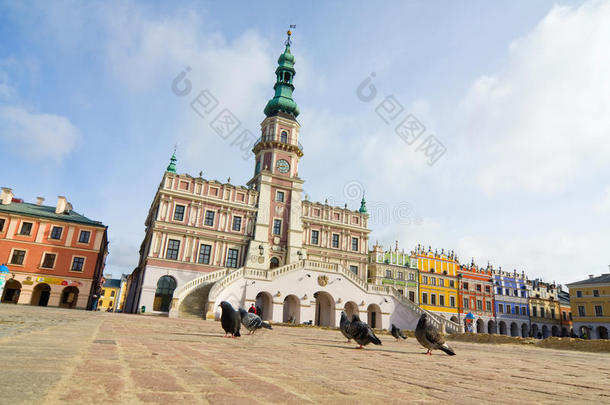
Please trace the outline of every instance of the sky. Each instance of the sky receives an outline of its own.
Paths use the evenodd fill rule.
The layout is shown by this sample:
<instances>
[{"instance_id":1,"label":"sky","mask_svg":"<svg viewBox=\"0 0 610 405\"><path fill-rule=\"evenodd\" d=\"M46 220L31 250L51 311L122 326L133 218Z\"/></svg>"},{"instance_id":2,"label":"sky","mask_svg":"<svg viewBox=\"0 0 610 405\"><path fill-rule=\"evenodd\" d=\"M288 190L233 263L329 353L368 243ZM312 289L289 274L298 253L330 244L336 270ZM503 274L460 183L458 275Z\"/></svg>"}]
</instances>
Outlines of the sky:
<instances>
[{"instance_id":1,"label":"sky","mask_svg":"<svg viewBox=\"0 0 610 405\"><path fill-rule=\"evenodd\" d=\"M32 203L40 195L52 206L64 194L77 211L108 226L110 247L105 271L116 276L133 271L144 234L144 220L176 144L179 172L244 185L254 173L253 156L240 150L233 137L223 139L212 130L209 118L195 114L189 103L204 90L241 120L241 127L258 136L266 102L273 96L274 72L289 26L293 23L292 52L296 56L295 99L300 108L301 140L304 150L299 172L309 199L357 209L365 192L372 230L370 242L412 250L417 244L455 251L461 262L525 272L531 278L567 283L608 272L610 229L610 48L610 1L507 1L314 2L152 2L116 1L0 2L0 186L12 188L16 196ZM192 87L184 96L171 85L183 71Z\"/></svg>"}]
</instances>

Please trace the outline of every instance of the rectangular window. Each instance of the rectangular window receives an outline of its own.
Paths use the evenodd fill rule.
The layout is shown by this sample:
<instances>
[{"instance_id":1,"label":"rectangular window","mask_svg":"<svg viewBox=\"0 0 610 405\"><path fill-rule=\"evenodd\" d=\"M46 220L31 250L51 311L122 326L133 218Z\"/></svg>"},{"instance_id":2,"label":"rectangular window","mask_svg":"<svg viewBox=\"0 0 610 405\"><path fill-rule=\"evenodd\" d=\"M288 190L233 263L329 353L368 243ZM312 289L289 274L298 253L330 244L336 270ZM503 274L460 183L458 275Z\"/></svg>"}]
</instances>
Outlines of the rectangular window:
<instances>
[{"instance_id":1,"label":"rectangular window","mask_svg":"<svg viewBox=\"0 0 610 405\"><path fill-rule=\"evenodd\" d=\"M413 273L409 273L408 277L409 279L409 281L414 281L415 279L414 275Z\"/></svg>"},{"instance_id":2,"label":"rectangular window","mask_svg":"<svg viewBox=\"0 0 610 405\"><path fill-rule=\"evenodd\" d=\"M524 290L522 291L521 292L521 297L526 297L526 291Z\"/></svg>"},{"instance_id":3,"label":"rectangular window","mask_svg":"<svg viewBox=\"0 0 610 405\"><path fill-rule=\"evenodd\" d=\"M277 191L276 194L276 201L279 202L284 202L284 199L285 195L283 191Z\"/></svg>"},{"instance_id":4,"label":"rectangular window","mask_svg":"<svg viewBox=\"0 0 610 405\"><path fill-rule=\"evenodd\" d=\"M449 286L452 288L455 288L455 284L454 280L450 280L449 282Z\"/></svg>"},{"instance_id":5,"label":"rectangular window","mask_svg":"<svg viewBox=\"0 0 610 405\"><path fill-rule=\"evenodd\" d=\"M241 224L242 218L239 216L234 216L233 219L232 230L235 231L240 231L241 229Z\"/></svg>"},{"instance_id":6,"label":"rectangular window","mask_svg":"<svg viewBox=\"0 0 610 405\"><path fill-rule=\"evenodd\" d=\"M332 234L332 247L335 248L339 248L339 235L337 234Z\"/></svg>"},{"instance_id":7,"label":"rectangular window","mask_svg":"<svg viewBox=\"0 0 610 405\"><path fill-rule=\"evenodd\" d=\"M503 304L499 304L498 307L498 312L500 313L504 313L504 306Z\"/></svg>"},{"instance_id":8,"label":"rectangular window","mask_svg":"<svg viewBox=\"0 0 610 405\"><path fill-rule=\"evenodd\" d=\"M595 313L597 317L602 317L603 315L603 310L601 305L595 305Z\"/></svg>"},{"instance_id":9,"label":"rectangular window","mask_svg":"<svg viewBox=\"0 0 610 405\"><path fill-rule=\"evenodd\" d=\"M527 312L526 307L521 307L521 314L522 316L526 316L527 314Z\"/></svg>"},{"instance_id":10,"label":"rectangular window","mask_svg":"<svg viewBox=\"0 0 610 405\"><path fill-rule=\"evenodd\" d=\"M226 265L227 267L236 268L238 267L238 249L228 249Z\"/></svg>"},{"instance_id":11,"label":"rectangular window","mask_svg":"<svg viewBox=\"0 0 610 405\"><path fill-rule=\"evenodd\" d=\"M176 205L175 208L174 215L173 219L177 221L183 221L184 219L185 206L181 205Z\"/></svg>"},{"instance_id":12,"label":"rectangular window","mask_svg":"<svg viewBox=\"0 0 610 405\"><path fill-rule=\"evenodd\" d=\"M414 298L414 291L409 291L408 296L409 294L409 300L413 302L414 302L415 298L414 300L415 296Z\"/></svg>"},{"instance_id":13,"label":"rectangular window","mask_svg":"<svg viewBox=\"0 0 610 405\"><path fill-rule=\"evenodd\" d=\"M563 320L567 320L567 315L565 311L562 311L562 318Z\"/></svg>"},{"instance_id":14,"label":"rectangular window","mask_svg":"<svg viewBox=\"0 0 610 405\"><path fill-rule=\"evenodd\" d=\"M358 238L352 237L352 251L358 251Z\"/></svg>"},{"instance_id":15,"label":"rectangular window","mask_svg":"<svg viewBox=\"0 0 610 405\"><path fill-rule=\"evenodd\" d=\"M509 314L511 313L511 309L510 305L507 304L506 307L506 313Z\"/></svg>"},{"instance_id":16,"label":"rectangular window","mask_svg":"<svg viewBox=\"0 0 610 405\"><path fill-rule=\"evenodd\" d=\"M464 290L468 290L469 288L469 286L467 282L463 282L463 288Z\"/></svg>"},{"instance_id":17,"label":"rectangular window","mask_svg":"<svg viewBox=\"0 0 610 405\"><path fill-rule=\"evenodd\" d=\"M2 232L4 228L5 220L6 219L0 218L0 232Z\"/></svg>"},{"instance_id":18,"label":"rectangular window","mask_svg":"<svg viewBox=\"0 0 610 405\"><path fill-rule=\"evenodd\" d=\"M599 297L599 290L593 290L593 296L595 297Z\"/></svg>"},{"instance_id":19,"label":"rectangular window","mask_svg":"<svg viewBox=\"0 0 610 405\"><path fill-rule=\"evenodd\" d=\"M585 313L585 307L583 306L578 306L578 312L580 317L584 317L586 316Z\"/></svg>"},{"instance_id":20,"label":"rectangular window","mask_svg":"<svg viewBox=\"0 0 610 405\"><path fill-rule=\"evenodd\" d=\"M213 226L214 224L214 220L215 212L213 211L206 211L204 223L204 225L209 226Z\"/></svg>"},{"instance_id":21,"label":"rectangular window","mask_svg":"<svg viewBox=\"0 0 610 405\"><path fill-rule=\"evenodd\" d=\"M550 309L551 314L551 318L554 319L555 319L555 309L553 308Z\"/></svg>"},{"instance_id":22,"label":"rectangular window","mask_svg":"<svg viewBox=\"0 0 610 405\"><path fill-rule=\"evenodd\" d=\"M455 297L451 296L450 299L450 305L451 307L455 307Z\"/></svg>"},{"instance_id":23,"label":"rectangular window","mask_svg":"<svg viewBox=\"0 0 610 405\"><path fill-rule=\"evenodd\" d=\"M115 291L113 291L115 290L111 291L110 297L114 297L115 295Z\"/></svg>"},{"instance_id":24,"label":"rectangular window","mask_svg":"<svg viewBox=\"0 0 610 405\"><path fill-rule=\"evenodd\" d=\"M50 239L60 240L61 238L63 227L53 226L50 234Z\"/></svg>"},{"instance_id":25,"label":"rectangular window","mask_svg":"<svg viewBox=\"0 0 610 405\"><path fill-rule=\"evenodd\" d=\"M20 235L29 236L31 232L33 224L30 222L23 222L19 233Z\"/></svg>"},{"instance_id":26,"label":"rectangular window","mask_svg":"<svg viewBox=\"0 0 610 405\"><path fill-rule=\"evenodd\" d=\"M489 294L490 292L490 286L485 286L485 293Z\"/></svg>"},{"instance_id":27,"label":"rectangular window","mask_svg":"<svg viewBox=\"0 0 610 405\"><path fill-rule=\"evenodd\" d=\"M468 298L463 298L463 307L464 309L468 309L469 307L469 302Z\"/></svg>"},{"instance_id":28,"label":"rectangular window","mask_svg":"<svg viewBox=\"0 0 610 405\"><path fill-rule=\"evenodd\" d=\"M387 269L386 272L386 278L391 278L393 277L392 272L391 270Z\"/></svg>"},{"instance_id":29,"label":"rectangular window","mask_svg":"<svg viewBox=\"0 0 610 405\"><path fill-rule=\"evenodd\" d=\"M497 288L497 293L498 295L502 295L502 288L500 287Z\"/></svg>"},{"instance_id":30,"label":"rectangular window","mask_svg":"<svg viewBox=\"0 0 610 405\"><path fill-rule=\"evenodd\" d=\"M476 303L477 306L477 310L482 311L483 307L482 302L482 300L477 300Z\"/></svg>"},{"instance_id":31,"label":"rectangular window","mask_svg":"<svg viewBox=\"0 0 610 405\"><path fill-rule=\"evenodd\" d=\"M81 230L83 231L80 231L78 243L89 243L90 237L90 231L85 230Z\"/></svg>"},{"instance_id":32,"label":"rectangular window","mask_svg":"<svg viewBox=\"0 0 610 405\"><path fill-rule=\"evenodd\" d=\"M439 295L439 306L445 306L445 296L443 295Z\"/></svg>"},{"instance_id":33,"label":"rectangular window","mask_svg":"<svg viewBox=\"0 0 610 405\"><path fill-rule=\"evenodd\" d=\"M105 289L102 289L101 294L103 296L105 296L106 292L105 293Z\"/></svg>"},{"instance_id":34,"label":"rectangular window","mask_svg":"<svg viewBox=\"0 0 610 405\"><path fill-rule=\"evenodd\" d=\"M436 278L432 277L431 276L430 281L431 285L436 285Z\"/></svg>"},{"instance_id":35,"label":"rectangular window","mask_svg":"<svg viewBox=\"0 0 610 405\"><path fill-rule=\"evenodd\" d=\"M545 311L544 307L540 307L540 317L543 318L545 317Z\"/></svg>"},{"instance_id":36,"label":"rectangular window","mask_svg":"<svg viewBox=\"0 0 610 405\"><path fill-rule=\"evenodd\" d=\"M12 255L10 264L19 265L23 265L26 252L25 250L14 250Z\"/></svg>"},{"instance_id":37,"label":"rectangular window","mask_svg":"<svg viewBox=\"0 0 610 405\"><path fill-rule=\"evenodd\" d=\"M210 262L211 250L212 246L211 245L201 244L199 253L198 262L201 264L209 264Z\"/></svg>"},{"instance_id":38,"label":"rectangular window","mask_svg":"<svg viewBox=\"0 0 610 405\"><path fill-rule=\"evenodd\" d=\"M537 317L537 307L532 306L532 317Z\"/></svg>"},{"instance_id":39,"label":"rectangular window","mask_svg":"<svg viewBox=\"0 0 610 405\"><path fill-rule=\"evenodd\" d=\"M83 271L84 261L85 259L82 257L74 257L73 262L71 267L71 271L77 271L81 272Z\"/></svg>"},{"instance_id":40,"label":"rectangular window","mask_svg":"<svg viewBox=\"0 0 610 405\"><path fill-rule=\"evenodd\" d=\"M482 286L479 284L477 284L476 287L476 291L481 292L482 290Z\"/></svg>"},{"instance_id":41,"label":"rectangular window","mask_svg":"<svg viewBox=\"0 0 610 405\"><path fill-rule=\"evenodd\" d=\"M357 275L358 273L358 266L352 265L350 265L350 271L355 274Z\"/></svg>"},{"instance_id":42,"label":"rectangular window","mask_svg":"<svg viewBox=\"0 0 610 405\"><path fill-rule=\"evenodd\" d=\"M576 291L576 296L579 298L583 297L582 296L582 291L578 290L580 291Z\"/></svg>"},{"instance_id":43,"label":"rectangular window","mask_svg":"<svg viewBox=\"0 0 610 405\"><path fill-rule=\"evenodd\" d=\"M54 265L56 258L56 254L50 253L45 253L41 267L53 269Z\"/></svg>"},{"instance_id":44,"label":"rectangular window","mask_svg":"<svg viewBox=\"0 0 610 405\"><path fill-rule=\"evenodd\" d=\"M515 289L514 292L514 296L519 296L518 290Z\"/></svg>"},{"instance_id":45,"label":"rectangular window","mask_svg":"<svg viewBox=\"0 0 610 405\"><path fill-rule=\"evenodd\" d=\"M319 231L315 230L312 230L311 237L311 243L315 245L319 244L318 243L319 237Z\"/></svg>"},{"instance_id":46,"label":"rectangular window","mask_svg":"<svg viewBox=\"0 0 610 405\"><path fill-rule=\"evenodd\" d=\"M491 312L491 303L490 301L486 301L486 310L487 312Z\"/></svg>"},{"instance_id":47,"label":"rectangular window","mask_svg":"<svg viewBox=\"0 0 610 405\"><path fill-rule=\"evenodd\" d=\"M404 273L401 271L399 271L397 275L397 277L399 280L403 280L404 278Z\"/></svg>"},{"instance_id":48,"label":"rectangular window","mask_svg":"<svg viewBox=\"0 0 610 405\"><path fill-rule=\"evenodd\" d=\"M505 289L505 295L508 295L506 296L510 295L510 290L509 289Z\"/></svg>"},{"instance_id":49,"label":"rectangular window","mask_svg":"<svg viewBox=\"0 0 610 405\"><path fill-rule=\"evenodd\" d=\"M279 219L274 219L272 233L275 235L280 235L281 233L281 229L282 221Z\"/></svg>"},{"instance_id":50,"label":"rectangular window","mask_svg":"<svg viewBox=\"0 0 610 405\"><path fill-rule=\"evenodd\" d=\"M427 304L427 300L428 302L427 297L428 299L427 293L422 293L422 302L423 304Z\"/></svg>"},{"instance_id":51,"label":"rectangular window","mask_svg":"<svg viewBox=\"0 0 610 405\"><path fill-rule=\"evenodd\" d=\"M436 296L435 294L431 294L431 305L436 305Z\"/></svg>"},{"instance_id":52,"label":"rectangular window","mask_svg":"<svg viewBox=\"0 0 610 405\"><path fill-rule=\"evenodd\" d=\"M168 244L166 255L166 259L177 260L178 256L180 247L180 241L178 240L169 239Z\"/></svg>"}]
</instances>

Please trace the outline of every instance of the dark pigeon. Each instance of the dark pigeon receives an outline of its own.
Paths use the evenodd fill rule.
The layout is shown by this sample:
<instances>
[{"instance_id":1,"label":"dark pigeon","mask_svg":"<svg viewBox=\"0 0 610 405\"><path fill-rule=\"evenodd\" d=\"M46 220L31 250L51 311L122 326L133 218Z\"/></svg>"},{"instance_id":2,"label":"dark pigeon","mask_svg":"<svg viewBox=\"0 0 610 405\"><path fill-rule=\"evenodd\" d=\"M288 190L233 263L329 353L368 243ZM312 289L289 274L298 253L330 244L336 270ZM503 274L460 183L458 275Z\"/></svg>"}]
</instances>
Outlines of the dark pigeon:
<instances>
[{"instance_id":1,"label":"dark pigeon","mask_svg":"<svg viewBox=\"0 0 610 405\"><path fill-rule=\"evenodd\" d=\"M382 344L368 324L364 323L359 319L358 315L353 315L348 331L348 333L359 345L358 349L362 349L366 344L372 343L376 345L380 345Z\"/></svg>"},{"instance_id":2,"label":"dark pigeon","mask_svg":"<svg viewBox=\"0 0 610 405\"><path fill-rule=\"evenodd\" d=\"M415 331L415 335L419 343L429 351L425 354L432 355L431 350L438 349L443 351L449 355L455 355L455 351L446 344L444 339L436 327L427 321L427 314L423 313L420 318Z\"/></svg>"},{"instance_id":3,"label":"dark pigeon","mask_svg":"<svg viewBox=\"0 0 610 405\"><path fill-rule=\"evenodd\" d=\"M232 338L240 337L240 324L241 318L238 312L234 309L230 303L226 301L222 301L219 305L222 309L221 322L222 327L225 332L225 338L230 333Z\"/></svg>"},{"instance_id":4,"label":"dark pigeon","mask_svg":"<svg viewBox=\"0 0 610 405\"><path fill-rule=\"evenodd\" d=\"M249 330L249 334L253 334L256 330L261 328L272 329L271 325L265 322L256 314L247 312L245 309L241 308L240 307L239 312L241 318L241 322L245 328Z\"/></svg>"},{"instance_id":5,"label":"dark pigeon","mask_svg":"<svg viewBox=\"0 0 610 405\"><path fill-rule=\"evenodd\" d=\"M396 340L399 340L399 338L406 339L408 339L407 338L400 329L393 324L391 326L391 332L392 336L396 338Z\"/></svg>"},{"instance_id":6,"label":"dark pigeon","mask_svg":"<svg viewBox=\"0 0 610 405\"><path fill-rule=\"evenodd\" d=\"M347 338L347 342L346 343L350 342L352 338L350 334L348 332L350 326L350 322L345 312L343 311L341 312L340 327L341 333Z\"/></svg>"}]
</instances>

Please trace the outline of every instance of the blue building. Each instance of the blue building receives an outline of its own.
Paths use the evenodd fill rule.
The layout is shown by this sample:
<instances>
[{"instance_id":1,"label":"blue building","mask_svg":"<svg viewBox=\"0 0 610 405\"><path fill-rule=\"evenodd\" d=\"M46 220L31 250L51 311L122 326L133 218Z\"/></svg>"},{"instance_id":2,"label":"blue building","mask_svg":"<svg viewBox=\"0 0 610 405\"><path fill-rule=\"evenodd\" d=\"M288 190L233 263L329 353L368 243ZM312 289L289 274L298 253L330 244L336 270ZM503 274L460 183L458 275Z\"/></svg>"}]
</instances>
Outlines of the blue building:
<instances>
[{"instance_id":1,"label":"blue building","mask_svg":"<svg viewBox=\"0 0 610 405\"><path fill-rule=\"evenodd\" d=\"M493 326L490 321L489 333L499 333L505 335L527 337L530 335L530 326L528 298L527 278L523 272L519 273L515 270L512 273L500 270L492 270L494 287L495 301L494 305L496 322ZM493 330L494 326L498 329Z\"/></svg>"}]
</instances>

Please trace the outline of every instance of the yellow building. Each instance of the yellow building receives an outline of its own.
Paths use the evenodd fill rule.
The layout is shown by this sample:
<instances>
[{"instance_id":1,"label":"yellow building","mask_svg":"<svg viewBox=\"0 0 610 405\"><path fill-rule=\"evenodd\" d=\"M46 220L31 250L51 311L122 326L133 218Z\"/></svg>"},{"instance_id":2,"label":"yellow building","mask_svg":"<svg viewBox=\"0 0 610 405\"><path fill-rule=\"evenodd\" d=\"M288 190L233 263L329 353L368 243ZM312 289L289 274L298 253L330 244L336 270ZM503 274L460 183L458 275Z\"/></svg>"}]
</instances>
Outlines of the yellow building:
<instances>
[{"instance_id":1,"label":"yellow building","mask_svg":"<svg viewBox=\"0 0 610 405\"><path fill-rule=\"evenodd\" d=\"M419 271L419 303L421 308L441 314L447 319L458 322L458 293L457 270L459 265L457 257L453 252L432 251L430 246L427 251L418 244L417 250L412 253L412 257L416 257L417 261L417 267Z\"/></svg>"},{"instance_id":2,"label":"yellow building","mask_svg":"<svg viewBox=\"0 0 610 405\"><path fill-rule=\"evenodd\" d=\"M117 307L117 303L119 298L120 283L120 279L113 279L107 278L105 283L103 284L97 308L101 311L115 311Z\"/></svg>"},{"instance_id":3,"label":"yellow building","mask_svg":"<svg viewBox=\"0 0 610 405\"><path fill-rule=\"evenodd\" d=\"M553 283L547 283L535 278L535 280L527 280L528 298L529 308L530 314L531 336L545 338L553 336L557 337L561 336L561 312L558 294L559 288Z\"/></svg>"},{"instance_id":4,"label":"yellow building","mask_svg":"<svg viewBox=\"0 0 610 405\"><path fill-rule=\"evenodd\" d=\"M573 327L575 332L581 336L593 339L608 339L610 326L610 272L597 277L590 275L588 279L569 284L567 284L570 294L570 302L573 319Z\"/></svg>"}]
</instances>

